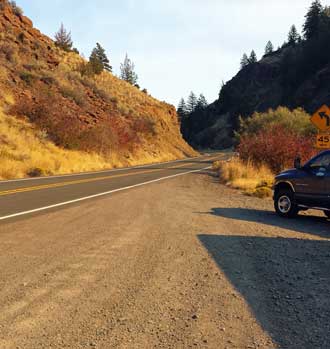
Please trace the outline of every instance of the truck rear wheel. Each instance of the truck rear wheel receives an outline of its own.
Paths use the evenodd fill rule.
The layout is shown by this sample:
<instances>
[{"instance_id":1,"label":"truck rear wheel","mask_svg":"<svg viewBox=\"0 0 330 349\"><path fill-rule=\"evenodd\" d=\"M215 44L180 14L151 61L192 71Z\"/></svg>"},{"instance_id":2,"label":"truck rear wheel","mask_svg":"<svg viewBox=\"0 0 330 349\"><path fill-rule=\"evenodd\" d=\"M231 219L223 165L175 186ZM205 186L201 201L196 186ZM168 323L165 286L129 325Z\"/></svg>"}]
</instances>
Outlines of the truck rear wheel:
<instances>
[{"instance_id":1,"label":"truck rear wheel","mask_svg":"<svg viewBox=\"0 0 330 349\"><path fill-rule=\"evenodd\" d=\"M289 218L293 218L297 216L299 212L298 206L296 205L293 191L286 189L284 190L280 190L275 194L274 203L275 209L277 214L282 217Z\"/></svg>"}]
</instances>

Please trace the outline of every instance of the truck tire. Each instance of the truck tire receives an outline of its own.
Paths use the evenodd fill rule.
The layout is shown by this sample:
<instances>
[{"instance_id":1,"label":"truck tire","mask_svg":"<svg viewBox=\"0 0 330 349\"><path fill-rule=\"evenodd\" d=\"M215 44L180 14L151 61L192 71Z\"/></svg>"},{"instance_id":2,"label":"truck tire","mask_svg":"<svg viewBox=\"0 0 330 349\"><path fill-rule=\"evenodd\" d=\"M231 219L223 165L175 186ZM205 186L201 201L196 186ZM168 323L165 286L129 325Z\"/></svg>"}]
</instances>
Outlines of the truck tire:
<instances>
[{"instance_id":1,"label":"truck tire","mask_svg":"<svg viewBox=\"0 0 330 349\"><path fill-rule=\"evenodd\" d=\"M280 190L275 194L274 203L275 210L278 215L282 217L289 218L293 218L297 216L299 212L299 209L295 202L295 199L293 191L288 189L283 189L285 190Z\"/></svg>"}]
</instances>

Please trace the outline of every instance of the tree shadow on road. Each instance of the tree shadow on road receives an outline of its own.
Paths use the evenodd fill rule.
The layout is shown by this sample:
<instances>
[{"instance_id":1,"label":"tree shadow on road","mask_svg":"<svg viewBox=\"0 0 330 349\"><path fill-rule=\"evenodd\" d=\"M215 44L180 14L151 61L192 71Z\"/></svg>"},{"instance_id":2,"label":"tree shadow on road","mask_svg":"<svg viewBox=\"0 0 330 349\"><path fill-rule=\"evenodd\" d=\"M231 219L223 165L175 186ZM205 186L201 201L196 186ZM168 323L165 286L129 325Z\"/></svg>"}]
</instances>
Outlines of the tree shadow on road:
<instances>
[{"instance_id":1,"label":"tree shadow on road","mask_svg":"<svg viewBox=\"0 0 330 349\"><path fill-rule=\"evenodd\" d=\"M272 211L243 208L212 208L209 214L221 217L242 221L259 223L290 230L297 232L306 233L326 238L330 238L330 225L326 217L308 216L301 215L294 219L287 219L279 217Z\"/></svg>"},{"instance_id":2,"label":"tree shadow on road","mask_svg":"<svg viewBox=\"0 0 330 349\"><path fill-rule=\"evenodd\" d=\"M330 348L330 242L326 241L237 236L226 236L202 234L198 238L233 285L245 299L263 329L268 332L281 349L295 349Z\"/></svg>"}]
</instances>

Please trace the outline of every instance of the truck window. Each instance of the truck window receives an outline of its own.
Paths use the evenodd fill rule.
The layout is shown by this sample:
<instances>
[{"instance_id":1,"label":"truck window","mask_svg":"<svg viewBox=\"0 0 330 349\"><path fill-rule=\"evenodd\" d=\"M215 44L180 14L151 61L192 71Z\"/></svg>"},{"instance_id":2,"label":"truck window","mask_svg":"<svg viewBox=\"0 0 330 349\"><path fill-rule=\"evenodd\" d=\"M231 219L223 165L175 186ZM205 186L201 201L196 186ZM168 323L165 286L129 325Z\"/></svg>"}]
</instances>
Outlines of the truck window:
<instances>
[{"instance_id":1,"label":"truck window","mask_svg":"<svg viewBox=\"0 0 330 349\"><path fill-rule=\"evenodd\" d=\"M330 154L324 154L326 155L322 155L314 160L310 163L309 162L309 167L314 170L321 169L319 168L324 168L329 169L330 167Z\"/></svg>"}]
</instances>

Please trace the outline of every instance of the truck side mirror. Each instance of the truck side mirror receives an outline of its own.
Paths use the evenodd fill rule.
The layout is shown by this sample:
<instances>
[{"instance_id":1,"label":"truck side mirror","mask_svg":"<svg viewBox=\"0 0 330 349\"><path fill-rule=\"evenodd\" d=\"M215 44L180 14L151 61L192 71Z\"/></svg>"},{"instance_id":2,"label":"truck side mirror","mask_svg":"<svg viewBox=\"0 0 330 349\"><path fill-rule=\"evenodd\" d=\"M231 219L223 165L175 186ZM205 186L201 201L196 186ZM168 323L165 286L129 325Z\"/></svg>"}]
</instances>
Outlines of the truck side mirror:
<instances>
[{"instance_id":1,"label":"truck side mirror","mask_svg":"<svg viewBox=\"0 0 330 349\"><path fill-rule=\"evenodd\" d=\"M294 161L294 168L299 170L300 169L302 168L301 163L301 159L300 157L296 157Z\"/></svg>"}]
</instances>

